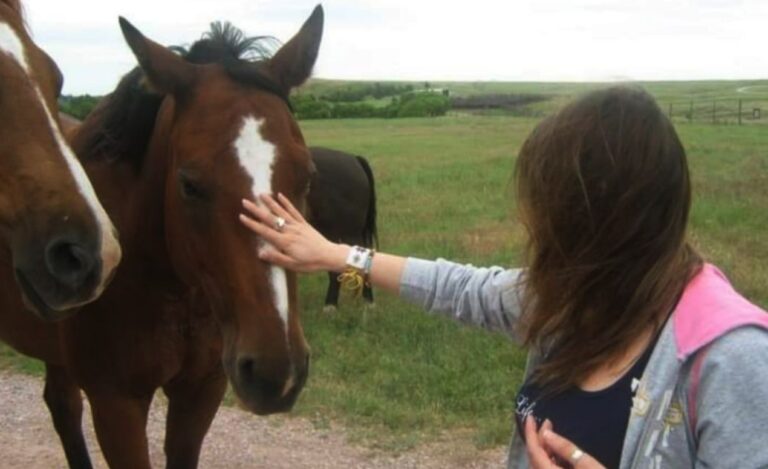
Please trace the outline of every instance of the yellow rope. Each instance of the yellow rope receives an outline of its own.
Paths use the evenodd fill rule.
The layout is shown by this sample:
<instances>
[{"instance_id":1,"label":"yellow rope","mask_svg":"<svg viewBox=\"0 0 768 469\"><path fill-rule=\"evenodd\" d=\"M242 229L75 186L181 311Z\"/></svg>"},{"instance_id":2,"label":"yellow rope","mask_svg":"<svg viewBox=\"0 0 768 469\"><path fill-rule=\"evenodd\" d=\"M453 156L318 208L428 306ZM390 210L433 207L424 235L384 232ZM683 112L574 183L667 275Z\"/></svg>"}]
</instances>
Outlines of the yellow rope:
<instances>
[{"instance_id":1,"label":"yellow rope","mask_svg":"<svg viewBox=\"0 0 768 469\"><path fill-rule=\"evenodd\" d=\"M360 296L365 285L365 278L360 272L355 269L350 268L338 276L338 279L343 289L352 292L356 297Z\"/></svg>"}]
</instances>

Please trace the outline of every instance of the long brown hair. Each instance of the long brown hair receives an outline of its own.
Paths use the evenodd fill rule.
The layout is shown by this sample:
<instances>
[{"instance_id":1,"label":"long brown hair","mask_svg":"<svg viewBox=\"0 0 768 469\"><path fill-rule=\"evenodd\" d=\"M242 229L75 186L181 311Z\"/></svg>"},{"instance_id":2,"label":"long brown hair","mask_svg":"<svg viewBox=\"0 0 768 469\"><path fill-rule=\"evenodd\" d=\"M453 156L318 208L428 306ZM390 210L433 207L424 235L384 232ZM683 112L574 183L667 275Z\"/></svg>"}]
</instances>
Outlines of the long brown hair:
<instances>
[{"instance_id":1,"label":"long brown hair","mask_svg":"<svg viewBox=\"0 0 768 469\"><path fill-rule=\"evenodd\" d=\"M686 241L686 228L691 200L691 189L685 151L673 127L648 93L636 87L621 86L588 93L538 125L523 145L515 169L520 217L530 236L526 251L522 332L525 345L549 349L551 353L533 375L535 381L553 392L578 383L597 367L616 359L651 323L660 328L685 285L701 264L701 259Z\"/></svg>"}]
</instances>

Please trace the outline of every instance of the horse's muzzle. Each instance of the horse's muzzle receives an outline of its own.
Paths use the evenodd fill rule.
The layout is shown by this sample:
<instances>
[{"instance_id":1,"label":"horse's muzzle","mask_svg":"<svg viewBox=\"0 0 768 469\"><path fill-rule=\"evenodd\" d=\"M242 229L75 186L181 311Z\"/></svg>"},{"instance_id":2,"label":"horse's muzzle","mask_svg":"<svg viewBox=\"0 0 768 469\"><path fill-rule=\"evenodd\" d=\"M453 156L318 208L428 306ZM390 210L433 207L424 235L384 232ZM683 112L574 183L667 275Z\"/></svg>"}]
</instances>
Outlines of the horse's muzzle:
<instances>
[{"instance_id":1,"label":"horse's muzzle","mask_svg":"<svg viewBox=\"0 0 768 469\"><path fill-rule=\"evenodd\" d=\"M247 356L242 356L237 359L235 374L231 376L234 388L243 405L251 411L259 415L265 415L290 411L294 405L307 380L309 364L309 354L299 366L291 366L291 370L286 379L276 379L267 372L267 367L254 358Z\"/></svg>"}]
</instances>

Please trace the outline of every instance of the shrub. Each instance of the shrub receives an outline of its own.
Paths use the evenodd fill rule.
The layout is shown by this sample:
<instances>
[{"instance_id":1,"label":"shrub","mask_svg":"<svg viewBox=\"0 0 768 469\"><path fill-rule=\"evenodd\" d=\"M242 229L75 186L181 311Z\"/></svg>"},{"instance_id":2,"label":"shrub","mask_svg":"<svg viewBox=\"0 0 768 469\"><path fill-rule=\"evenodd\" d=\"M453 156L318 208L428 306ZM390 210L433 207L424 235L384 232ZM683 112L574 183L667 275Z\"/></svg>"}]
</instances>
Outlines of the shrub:
<instances>
[{"instance_id":1,"label":"shrub","mask_svg":"<svg viewBox=\"0 0 768 469\"><path fill-rule=\"evenodd\" d=\"M319 100L314 95L298 96L294 96L291 100L297 119L327 119L333 117L333 112L332 105L325 101Z\"/></svg>"},{"instance_id":2,"label":"shrub","mask_svg":"<svg viewBox=\"0 0 768 469\"><path fill-rule=\"evenodd\" d=\"M441 94L425 93L413 94L403 96L400 106L397 113L397 117L432 117L444 115L450 108L450 100Z\"/></svg>"},{"instance_id":3,"label":"shrub","mask_svg":"<svg viewBox=\"0 0 768 469\"><path fill-rule=\"evenodd\" d=\"M82 120L91 112L101 99L101 97L93 96L85 94L87 95L75 96L64 95L59 100L60 111L67 114Z\"/></svg>"}]
</instances>

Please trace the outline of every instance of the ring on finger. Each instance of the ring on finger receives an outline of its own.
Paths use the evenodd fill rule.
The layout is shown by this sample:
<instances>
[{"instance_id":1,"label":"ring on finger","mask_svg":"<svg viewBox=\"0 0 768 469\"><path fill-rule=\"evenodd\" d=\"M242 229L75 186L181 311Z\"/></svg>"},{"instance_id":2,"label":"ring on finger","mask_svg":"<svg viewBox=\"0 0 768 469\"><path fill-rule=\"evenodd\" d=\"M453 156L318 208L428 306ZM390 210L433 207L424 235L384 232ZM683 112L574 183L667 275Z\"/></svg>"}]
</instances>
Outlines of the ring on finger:
<instances>
[{"instance_id":1,"label":"ring on finger","mask_svg":"<svg viewBox=\"0 0 768 469\"><path fill-rule=\"evenodd\" d=\"M275 222L275 228L278 232L282 232L287 224L287 221L282 217L276 217Z\"/></svg>"},{"instance_id":2,"label":"ring on finger","mask_svg":"<svg viewBox=\"0 0 768 469\"><path fill-rule=\"evenodd\" d=\"M569 458L572 464L577 464L582 457L583 457L585 453L580 449L577 447L575 447Z\"/></svg>"}]
</instances>

